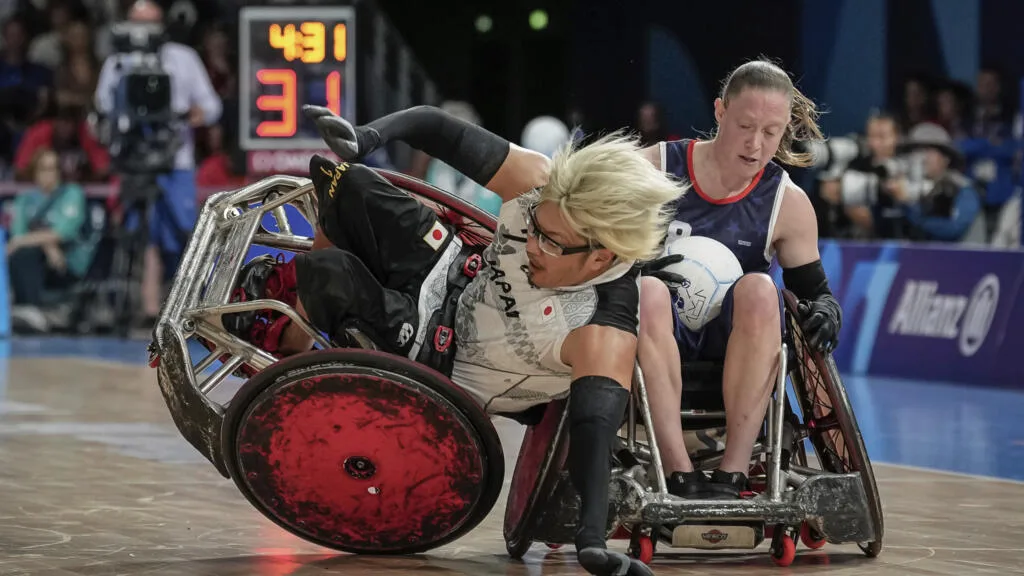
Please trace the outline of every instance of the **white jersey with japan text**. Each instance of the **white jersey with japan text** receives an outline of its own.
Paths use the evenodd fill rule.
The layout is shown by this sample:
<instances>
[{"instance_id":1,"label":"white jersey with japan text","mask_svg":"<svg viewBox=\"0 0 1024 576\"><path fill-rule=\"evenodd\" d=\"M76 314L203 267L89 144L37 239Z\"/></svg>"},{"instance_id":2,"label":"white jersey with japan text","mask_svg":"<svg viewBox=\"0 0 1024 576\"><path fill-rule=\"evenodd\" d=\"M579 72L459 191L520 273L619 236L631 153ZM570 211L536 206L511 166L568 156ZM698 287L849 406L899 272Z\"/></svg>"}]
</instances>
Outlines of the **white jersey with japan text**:
<instances>
[{"instance_id":1,"label":"white jersey with japan text","mask_svg":"<svg viewBox=\"0 0 1024 576\"><path fill-rule=\"evenodd\" d=\"M568 394L571 369L561 361L561 349L565 338L574 330L589 324L611 325L635 334L638 326L639 302L639 275L632 262L616 263L602 275L584 284L561 289L545 289L532 286L528 278L528 260L526 249L528 208L540 198L538 192L531 192L504 204L500 210L495 238L482 254L483 267L461 296L455 322L457 348L452 381L475 396L489 413L517 412Z\"/></svg>"}]
</instances>

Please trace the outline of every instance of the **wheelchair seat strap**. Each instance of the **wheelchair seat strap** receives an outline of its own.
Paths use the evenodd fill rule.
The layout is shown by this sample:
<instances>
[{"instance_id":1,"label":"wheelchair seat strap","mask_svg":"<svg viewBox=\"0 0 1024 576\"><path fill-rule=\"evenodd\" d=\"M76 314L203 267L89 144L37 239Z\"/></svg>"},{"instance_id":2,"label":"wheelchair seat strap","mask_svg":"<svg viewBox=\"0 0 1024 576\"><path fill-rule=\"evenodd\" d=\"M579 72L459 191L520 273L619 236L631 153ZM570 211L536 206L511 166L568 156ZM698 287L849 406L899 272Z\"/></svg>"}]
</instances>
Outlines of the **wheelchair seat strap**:
<instances>
[{"instance_id":1,"label":"wheelchair seat strap","mask_svg":"<svg viewBox=\"0 0 1024 576\"><path fill-rule=\"evenodd\" d=\"M449 267L447 275L446 293L441 305L430 317L426 333L430 341L421 348L416 360L450 377L454 361L456 347L454 327L459 299L467 286L482 268L482 259L477 249L470 246L463 246L458 256Z\"/></svg>"}]
</instances>

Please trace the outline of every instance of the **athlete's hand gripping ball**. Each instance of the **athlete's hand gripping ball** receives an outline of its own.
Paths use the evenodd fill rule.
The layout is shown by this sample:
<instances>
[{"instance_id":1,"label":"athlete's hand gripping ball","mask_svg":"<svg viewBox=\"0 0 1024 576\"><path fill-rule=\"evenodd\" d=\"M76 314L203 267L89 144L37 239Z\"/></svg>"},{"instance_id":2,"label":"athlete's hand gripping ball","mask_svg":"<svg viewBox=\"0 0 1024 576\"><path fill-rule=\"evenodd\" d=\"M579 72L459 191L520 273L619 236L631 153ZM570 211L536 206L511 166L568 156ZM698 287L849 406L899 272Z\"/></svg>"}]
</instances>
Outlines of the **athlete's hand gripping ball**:
<instances>
[{"instance_id":1,"label":"athlete's hand gripping ball","mask_svg":"<svg viewBox=\"0 0 1024 576\"><path fill-rule=\"evenodd\" d=\"M669 266L683 261L685 255L679 254L674 254L665 256L646 262L640 266L641 275L657 278L668 285L681 285L685 283L685 279L679 275L663 269Z\"/></svg>"},{"instance_id":2,"label":"athlete's hand gripping ball","mask_svg":"<svg viewBox=\"0 0 1024 576\"><path fill-rule=\"evenodd\" d=\"M325 107L310 105L303 105L303 114L313 121L319 134L330 149L344 161L356 161L370 151L371 146L368 140L374 130L364 127L354 127L347 120L336 115L329 109Z\"/></svg>"},{"instance_id":3,"label":"athlete's hand gripping ball","mask_svg":"<svg viewBox=\"0 0 1024 576\"><path fill-rule=\"evenodd\" d=\"M804 300L799 302L798 311L801 317L801 328L809 345L816 350L827 353L832 351L838 346L838 338L841 327L841 310L837 301L830 295L824 295L812 300Z\"/></svg>"}]
</instances>

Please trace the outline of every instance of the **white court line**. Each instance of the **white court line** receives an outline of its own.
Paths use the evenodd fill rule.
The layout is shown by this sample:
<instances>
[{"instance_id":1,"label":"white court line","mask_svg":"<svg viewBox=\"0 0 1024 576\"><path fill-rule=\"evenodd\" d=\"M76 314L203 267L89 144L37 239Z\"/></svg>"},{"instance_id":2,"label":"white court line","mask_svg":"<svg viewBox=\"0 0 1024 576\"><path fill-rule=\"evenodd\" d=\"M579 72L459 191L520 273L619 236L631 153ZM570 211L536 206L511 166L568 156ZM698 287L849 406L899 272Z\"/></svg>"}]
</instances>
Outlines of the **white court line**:
<instances>
[{"instance_id":1,"label":"white court line","mask_svg":"<svg viewBox=\"0 0 1024 576\"><path fill-rule=\"evenodd\" d=\"M938 469L929 468L918 466L879 461L872 461L872 466L877 467L881 466L938 474L997 483L1005 483L1019 485L1024 485L1024 481L1014 479L982 475Z\"/></svg>"}]
</instances>

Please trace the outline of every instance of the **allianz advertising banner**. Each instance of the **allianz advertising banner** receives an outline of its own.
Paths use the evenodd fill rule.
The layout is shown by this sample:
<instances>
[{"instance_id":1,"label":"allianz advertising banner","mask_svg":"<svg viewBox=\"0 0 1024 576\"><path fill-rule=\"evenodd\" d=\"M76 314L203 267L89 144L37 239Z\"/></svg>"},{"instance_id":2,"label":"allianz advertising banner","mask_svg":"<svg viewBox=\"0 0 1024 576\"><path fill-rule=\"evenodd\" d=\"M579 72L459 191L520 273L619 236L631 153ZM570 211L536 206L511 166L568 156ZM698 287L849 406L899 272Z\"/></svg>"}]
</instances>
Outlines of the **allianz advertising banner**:
<instances>
[{"instance_id":1,"label":"allianz advertising banner","mask_svg":"<svg viewBox=\"0 0 1024 576\"><path fill-rule=\"evenodd\" d=\"M1021 284L1024 279L1024 252L971 250L940 246L895 244L863 244L824 242L821 247L822 259L833 290L844 309L844 323L835 357L842 372L982 384L1000 384L1024 387L1024 304L1021 300Z\"/></svg>"}]
</instances>

